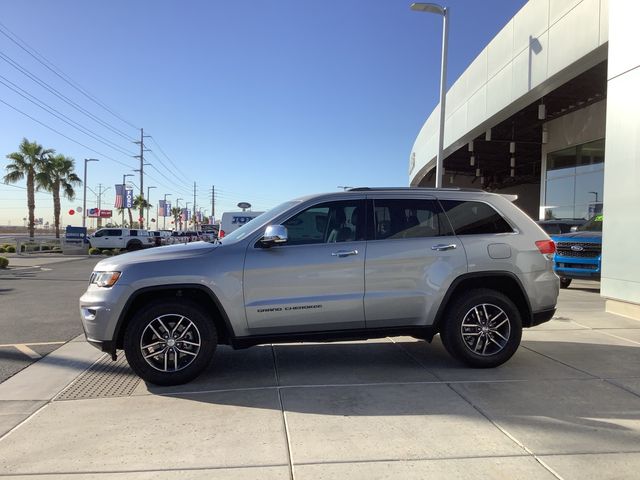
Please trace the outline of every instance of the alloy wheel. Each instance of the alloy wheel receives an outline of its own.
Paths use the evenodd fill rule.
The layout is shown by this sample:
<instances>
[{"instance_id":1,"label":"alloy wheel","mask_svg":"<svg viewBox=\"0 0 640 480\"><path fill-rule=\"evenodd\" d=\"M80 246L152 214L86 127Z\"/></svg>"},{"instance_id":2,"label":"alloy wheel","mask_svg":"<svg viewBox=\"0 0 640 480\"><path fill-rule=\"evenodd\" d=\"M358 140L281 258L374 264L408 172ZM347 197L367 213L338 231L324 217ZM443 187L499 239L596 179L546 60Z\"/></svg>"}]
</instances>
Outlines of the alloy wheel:
<instances>
[{"instance_id":1,"label":"alloy wheel","mask_svg":"<svg viewBox=\"0 0 640 480\"><path fill-rule=\"evenodd\" d=\"M511 333L511 326L509 318L503 309L493 304L483 303L472 307L465 315L461 325L461 333L464 343L468 349L476 355L485 356L489 356L494 355L502 351L508 343Z\"/></svg>"}]
</instances>

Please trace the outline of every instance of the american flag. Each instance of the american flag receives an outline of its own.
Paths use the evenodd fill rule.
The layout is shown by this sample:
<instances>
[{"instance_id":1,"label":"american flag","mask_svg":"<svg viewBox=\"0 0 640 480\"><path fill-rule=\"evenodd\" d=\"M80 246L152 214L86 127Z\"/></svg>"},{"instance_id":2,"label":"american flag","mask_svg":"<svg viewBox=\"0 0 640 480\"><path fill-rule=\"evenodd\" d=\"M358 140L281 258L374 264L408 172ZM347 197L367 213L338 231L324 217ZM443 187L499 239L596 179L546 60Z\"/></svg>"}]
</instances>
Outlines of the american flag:
<instances>
[{"instance_id":1,"label":"american flag","mask_svg":"<svg viewBox=\"0 0 640 480\"><path fill-rule=\"evenodd\" d=\"M115 186L115 190L116 194L114 208L123 208L124 200L124 185L120 184L116 184Z\"/></svg>"}]
</instances>

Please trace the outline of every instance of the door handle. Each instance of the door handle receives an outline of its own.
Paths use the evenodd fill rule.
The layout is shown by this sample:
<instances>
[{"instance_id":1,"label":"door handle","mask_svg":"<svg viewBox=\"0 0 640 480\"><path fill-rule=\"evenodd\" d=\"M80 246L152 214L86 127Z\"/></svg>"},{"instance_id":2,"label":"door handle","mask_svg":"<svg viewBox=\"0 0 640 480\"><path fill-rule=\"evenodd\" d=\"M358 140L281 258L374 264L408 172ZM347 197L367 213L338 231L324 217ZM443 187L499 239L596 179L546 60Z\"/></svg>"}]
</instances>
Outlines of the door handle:
<instances>
[{"instance_id":1,"label":"door handle","mask_svg":"<svg viewBox=\"0 0 640 480\"><path fill-rule=\"evenodd\" d=\"M333 252L331 254L332 256L336 256L341 258L353 255L357 255L358 254L358 250L353 250L349 251L343 250L339 250L341 251Z\"/></svg>"},{"instance_id":2,"label":"door handle","mask_svg":"<svg viewBox=\"0 0 640 480\"><path fill-rule=\"evenodd\" d=\"M455 244L439 244L431 246L433 247L430 248L435 251L444 251L452 249L454 249L458 246Z\"/></svg>"}]
</instances>

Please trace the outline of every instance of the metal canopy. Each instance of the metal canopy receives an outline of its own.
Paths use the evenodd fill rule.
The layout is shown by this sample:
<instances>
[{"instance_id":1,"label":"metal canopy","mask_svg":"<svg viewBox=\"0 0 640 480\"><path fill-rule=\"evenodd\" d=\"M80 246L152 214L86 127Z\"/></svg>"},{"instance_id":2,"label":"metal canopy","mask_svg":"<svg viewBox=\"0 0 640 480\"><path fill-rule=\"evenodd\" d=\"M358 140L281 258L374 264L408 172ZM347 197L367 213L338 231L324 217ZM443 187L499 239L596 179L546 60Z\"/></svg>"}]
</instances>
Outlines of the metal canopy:
<instances>
[{"instance_id":1,"label":"metal canopy","mask_svg":"<svg viewBox=\"0 0 640 480\"><path fill-rule=\"evenodd\" d=\"M486 140L484 133L475 138L473 143L475 160L475 166L470 165L471 152L466 144L444 159L444 166L447 175L462 175L475 178L476 168L480 168L485 179L484 190L495 190L513 186L540 182L542 132L544 123L602 100L606 98L607 78L607 62L604 61L527 106L506 120L491 128L491 140ZM512 140L516 142L515 154L516 162L515 177L510 177L510 144ZM546 118L542 120L537 118L540 103L545 104ZM421 181L423 185L433 178L434 169Z\"/></svg>"}]
</instances>

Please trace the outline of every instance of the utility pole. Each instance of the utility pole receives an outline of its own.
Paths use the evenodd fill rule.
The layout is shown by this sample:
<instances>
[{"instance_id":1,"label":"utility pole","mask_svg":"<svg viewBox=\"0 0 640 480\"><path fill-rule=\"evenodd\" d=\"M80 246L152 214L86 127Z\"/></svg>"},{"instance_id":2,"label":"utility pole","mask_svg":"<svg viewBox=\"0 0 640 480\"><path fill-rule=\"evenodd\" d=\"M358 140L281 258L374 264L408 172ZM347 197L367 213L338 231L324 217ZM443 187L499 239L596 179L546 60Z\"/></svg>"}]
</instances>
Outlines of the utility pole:
<instances>
[{"instance_id":1,"label":"utility pole","mask_svg":"<svg viewBox=\"0 0 640 480\"><path fill-rule=\"evenodd\" d=\"M97 207L100 212L101 208L101 200L102 196L106 191L110 189L110 187L107 187L107 188L103 190L103 185L99 183L98 187L97 202ZM97 227L98 229L102 227L102 217L98 215L97 222Z\"/></svg>"},{"instance_id":2,"label":"utility pole","mask_svg":"<svg viewBox=\"0 0 640 480\"><path fill-rule=\"evenodd\" d=\"M212 198L211 210L212 220L215 221L215 186L212 186L212 190L211 194Z\"/></svg>"},{"instance_id":3,"label":"utility pole","mask_svg":"<svg viewBox=\"0 0 640 480\"><path fill-rule=\"evenodd\" d=\"M194 194L193 200L194 198L193 205L193 216L194 230L197 231L198 231L197 225L196 206L196 183L194 180L194 191L193 196Z\"/></svg>"},{"instance_id":4,"label":"utility pole","mask_svg":"<svg viewBox=\"0 0 640 480\"><path fill-rule=\"evenodd\" d=\"M140 145L140 155L134 156L134 158L139 158L140 162L140 195L144 201L145 198L144 195L144 164L144 152L149 150L144 148L144 138L150 137L150 135L144 135L144 131L142 127L141 130L140 142L133 142ZM141 203L139 213L139 217L140 219L144 218L144 209ZM142 220L139 220L139 228L144 228L144 224Z\"/></svg>"}]
</instances>

